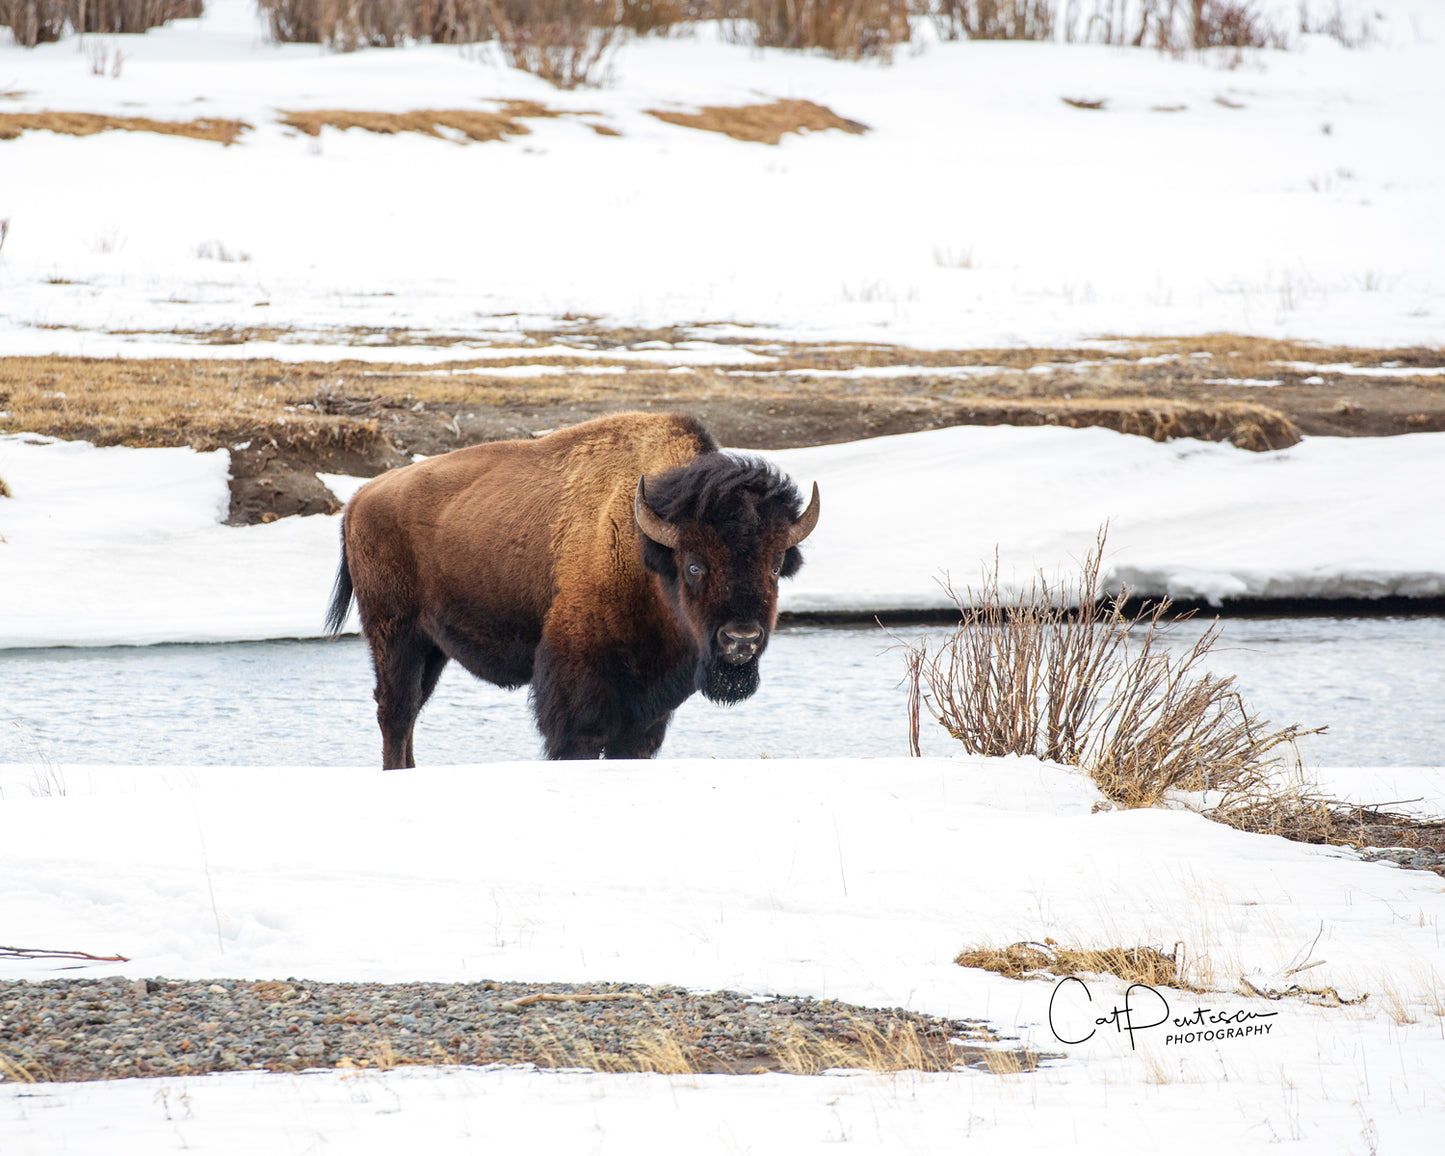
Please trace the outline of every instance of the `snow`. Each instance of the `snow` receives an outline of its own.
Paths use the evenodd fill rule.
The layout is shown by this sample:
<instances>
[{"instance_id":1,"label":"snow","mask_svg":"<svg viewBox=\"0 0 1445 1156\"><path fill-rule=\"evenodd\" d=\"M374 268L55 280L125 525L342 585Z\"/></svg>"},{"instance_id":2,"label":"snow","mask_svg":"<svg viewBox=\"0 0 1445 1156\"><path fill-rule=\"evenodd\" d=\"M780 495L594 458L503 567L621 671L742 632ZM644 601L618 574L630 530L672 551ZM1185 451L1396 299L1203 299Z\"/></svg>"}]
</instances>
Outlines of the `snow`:
<instances>
[{"instance_id":1,"label":"snow","mask_svg":"<svg viewBox=\"0 0 1445 1156\"><path fill-rule=\"evenodd\" d=\"M782 611L864 613L946 607L940 577L949 576L959 588L976 581L997 548L1005 582L1070 572L1091 548L1098 527L1109 522L1108 576L1141 594L1190 599L1438 597L1445 594L1445 534L1436 532L1445 503L1445 434L1423 433L1384 439L1309 438L1289 449L1260 454L1190 439L1159 443L1102 429L960 427L765 454L806 487L818 482L824 514L805 551L808 564L780 595ZM0 647L131 644L317 637L338 558L339 518L319 516L246 527L221 526L227 506L227 454L176 449L101 448L24 435L0 436L0 471L15 496L0 503L0 581L21 613L0 620ZM364 481L327 474L323 479L344 502Z\"/></svg>"},{"instance_id":2,"label":"snow","mask_svg":"<svg viewBox=\"0 0 1445 1156\"><path fill-rule=\"evenodd\" d=\"M1438 876L1358 861L1350 852L1243 834L1180 811L1092 812L1099 794L1079 772L1029 760L897 759L709 760L596 765L494 764L393 773L305 768L58 768L68 793L30 798L7 767L0 817L0 921L10 942L119 951L132 961L91 967L83 975L400 980L610 980L831 998L986 1019L1033 1047L1066 1055L1032 1076L625 1077L510 1070L422 1070L382 1074L246 1075L38 1088L0 1084L0 1124L8 1152L86 1151L106 1125L118 1154L188 1143L207 1151L303 1150L319 1134L351 1151L382 1152L399 1124L451 1151L485 1136L547 1150L590 1142L647 1152L685 1133L699 1150L790 1152L846 1137L888 1151L941 1151L968 1135L1037 1152L1104 1128L1131 1139L1177 1133L1182 1150L1285 1139L1361 1152L1370 1127L1419 1152L1438 1125L1445 1080L1439 1040L1440 926L1445 900ZM1050 936L1067 945L1184 943L1223 993L1164 992L1172 1009L1277 1012L1260 1039L1167 1044L1157 1031L1063 1045L1049 1029L1050 983L1019 983L950 962L963 948ZM1318 959L1307 982L1371 999L1339 1009L1229 995L1239 975L1284 988L1289 968ZM0 975L49 978L55 963L3 961ZM1090 979L1093 999L1118 1002L1123 983ZM1415 1023L1392 1019L1389 992Z\"/></svg>"},{"instance_id":3,"label":"snow","mask_svg":"<svg viewBox=\"0 0 1445 1156\"><path fill-rule=\"evenodd\" d=\"M254 126L235 146L121 131L79 139L32 131L0 148L0 217L11 221L0 272L0 347L8 352L138 356L305 355L285 339L198 348L176 330L297 328L321 357L338 356L355 329L398 327L473 340L584 314L618 326L732 322L734 332L953 347L1070 343L1107 334L1176 335L1228 331L1368 346L1439 345L1445 299L1445 234L1438 226L1445 157L1445 70L1441 70L1442 7L1424 0L1379 0L1374 43L1353 52L1324 36L1298 36L1295 50L1191 55L1055 43L937 42L927 29L888 66L725 44L708 25L685 36L632 40L614 58L610 87L565 93L501 65L492 49L428 46L334 54L311 46L266 44L250 0L211 0L204 18L106 42L125 57L119 77L95 76L73 39L28 50L0 45L7 111L73 110L164 119L239 118ZM484 145L326 129L315 139L277 123L279 109L499 109L505 100L535 100L572 115L526 121L530 134ZM647 109L749 104L782 98L810 99L872 127L868 134L796 133L774 148L660 122ZM1085 93L1108 98L1105 111L1080 111L1062 102ZM218 247L247 260L204 259Z\"/></svg>"}]
</instances>

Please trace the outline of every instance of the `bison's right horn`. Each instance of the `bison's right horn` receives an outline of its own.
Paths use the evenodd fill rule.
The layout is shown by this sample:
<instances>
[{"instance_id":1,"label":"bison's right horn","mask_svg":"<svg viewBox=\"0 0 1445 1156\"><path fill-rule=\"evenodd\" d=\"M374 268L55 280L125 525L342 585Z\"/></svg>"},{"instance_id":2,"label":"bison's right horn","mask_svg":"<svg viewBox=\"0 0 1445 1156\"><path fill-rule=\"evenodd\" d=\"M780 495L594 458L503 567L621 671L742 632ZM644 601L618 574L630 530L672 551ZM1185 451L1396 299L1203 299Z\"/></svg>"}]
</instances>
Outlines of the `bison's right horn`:
<instances>
[{"instance_id":1,"label":"bison's right horn","mask_svg":"<svg viewBox=\"0 0 1445 1156\"><path fill-rule=\"evenodd\" d=\"M816 527L820 512L820 498L816 481L813 485L810 503L798 520L790 529L786 542L788 548L794 547L804 540Z\"/></svg>"},{"instance_id":2,"label":"bison's right horn","mask_svg":"<svg viewBox=\"0 0 1445 1156\"><path fill-rule=\"evenodd\" d=\"M671 549L678 548L680 534L678 527L660 518L648 505L645 494L645 477L639 477L634 500L634 516L639 527L649 538Z\"/></svg>"}]
</instances>

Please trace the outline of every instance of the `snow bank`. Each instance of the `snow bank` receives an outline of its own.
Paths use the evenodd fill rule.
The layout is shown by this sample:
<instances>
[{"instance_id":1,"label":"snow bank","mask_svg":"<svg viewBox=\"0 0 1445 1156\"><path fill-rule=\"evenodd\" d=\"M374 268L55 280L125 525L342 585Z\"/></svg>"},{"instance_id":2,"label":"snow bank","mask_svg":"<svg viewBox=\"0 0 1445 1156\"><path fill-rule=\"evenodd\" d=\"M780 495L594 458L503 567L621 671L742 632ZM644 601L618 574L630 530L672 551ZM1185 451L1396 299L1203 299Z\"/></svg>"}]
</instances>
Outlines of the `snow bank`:
<instances>
[{"instance_id":1,"label":"snow bank","mask_svg":"<svg viewBox=\"0 0 1445 1156\"><path fill-rule=\"evenodd\" d=\"M799 577L783 585L783 611L868 612L938 608L949 604L936 580L946 572L961 586L974 580L998 548L1005 577L1067 571L1088 551L1100 524L1110 521L1110 578L1145 594L1204 600L1445 595L1444 434L1418 434L1386 439L1311 438L1287 450L1255 455L1223 444L1182 441L1161 444L1100 429L961 427L767 455L806 485L818 481L824 510ZM0 503L0 581L9 596L0 627L0 646L101 645L318 636L338 556L336 517L288 518L265 526L225 527L227 460L223 451L104 449L23 436L0 437L0 470L15 496ZM327 475L343 499L361 482Z\"/></svg>"}]
</instances>

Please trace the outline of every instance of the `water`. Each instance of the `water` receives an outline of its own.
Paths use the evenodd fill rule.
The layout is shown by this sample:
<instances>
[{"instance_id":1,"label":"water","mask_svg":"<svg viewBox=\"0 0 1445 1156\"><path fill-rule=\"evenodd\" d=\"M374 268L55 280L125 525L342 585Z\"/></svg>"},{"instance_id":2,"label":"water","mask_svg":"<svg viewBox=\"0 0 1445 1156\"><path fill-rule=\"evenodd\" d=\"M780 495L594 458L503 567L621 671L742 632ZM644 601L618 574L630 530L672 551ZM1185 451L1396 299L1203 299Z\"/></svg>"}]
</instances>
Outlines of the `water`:
<instances>
[{"instance_id":1,"label":"water","mask_svg":"<svg viewBox=\"0 0 1445 1156\"><path fill-rule=\"evenodd\" d=\"M286 765L374 765L380 753L367 651L358 639L0 652L0 762ZM1237 676L1246 703L1273 724L1328 725L1330 733L1304 741L1305 756L1323 765L1445 764L1445 618L1229 619L1211 658L1211 669ZM762 688L751 701L726 709L695 696L678 711L661 755L679 757L881 756L907 754L902 655L889 649L894 640L877 627L798 627L779 631L764 658ZM480 682L451 663L417 726L416 747L422 765L537 758L541 750L525 691L507 692ZM927 753L950 754L952 741L938 730L923 738ZM899 637L942 640L946 628L899 627ZM1199 633L1191 628L1178 636L1184 645Z\"/></svg>"}]
</instances>

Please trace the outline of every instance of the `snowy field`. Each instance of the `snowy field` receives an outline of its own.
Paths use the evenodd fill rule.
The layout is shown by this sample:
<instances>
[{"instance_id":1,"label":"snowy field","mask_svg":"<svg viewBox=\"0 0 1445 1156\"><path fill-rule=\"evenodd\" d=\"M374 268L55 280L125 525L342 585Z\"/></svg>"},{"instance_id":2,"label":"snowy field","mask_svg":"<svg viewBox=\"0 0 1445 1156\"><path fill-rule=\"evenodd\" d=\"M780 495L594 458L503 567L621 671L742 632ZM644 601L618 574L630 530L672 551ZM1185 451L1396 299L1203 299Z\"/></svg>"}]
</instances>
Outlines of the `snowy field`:
<instances>
[{"instance_id":1,"label":"snowy field","mask_svg":"<svg viewBox=\"0 0 1445 1156\"><path fill-rule=\"evenodd\" d=\"M127 976L670 983L974 1016L1059 1058L1032 1075L635 1076L444 1068L0 1086L0 1156L511 1151L706 1153L1107 1151L1417 1153L1435 1150L1445 1121L1445 880L1334 850L1232 831L1182 811L1093 811L1100 795L1080 772L1021 759L721 759L582 766L508 762L392 773L323 767L0 766L0 943L127 954L130 963L61 971L56 961L0 961L0 978ZM1381 0L1368 48L1303 36L1293 51L1173 59L1148 52L1052 44L922 43L886 67L725 45L710 34L626 44L605 89L561 94L475 50L424 47L350 54L267 44L245 0L211 0L206 18L103 44L124 56L119 76L91 74L91 46L0 47L0 111L71 110L157 118L238 117L255 126L234 146L124 132L79 139L36 132L0 144L0 355L394 357L396 348L350 346L357 327L405 327L461 342L407 346L407 360L445 362L579 313L616 325L718 324L698 336L830 338L962 347L1227 331L1372 346L1439 345L1445 332L1445 3ZM1375 440L1314 438L1272 454L1188 441L1158 444L1101 430L963 428L769 455L823 495L823 517L782 605L791 610L916 609L942 605L937 575L968 583L998 545L1005 574L1068 571L1110 520L1109 574L1147 593L1203 598L1445 595L1445 433ZM226 454L92 447L18 434L0 438L1 647L315 637L336 565L336 518L226 528ZM1050 983L1019 983L950 962L961 949L1048 937L1066 946L1183 946L1208 996L1165 991L1174 1016L1252 1014L1253 1035L1180 1041L1168 1027L1083 1036L1090 1013L1067 1003L1050 1027ZM315 140L276 124L278 109L495 109L505 100L536 100L577 115L527 121L531 134L492 145L325 130ZM872 130L788 138L776 149L666 124L645 110L811 99ZM1445 814L1445 772L1436 766L1319 770L1340 797ZM1263 992L1301 985L1368 1000L1335 1007L1238 995L1242 976ZM734 346L632 352L667 365L758 359ZM265 342L198 346L185 330L273 328ZM1089 979L1097 1015L1123 1004L1123 983ZM1062 98L1106 100L1094 113Z\"/></svg>"},{"instance_id":2,"label":"snowy field","mask_svg":"<svg viewBox=\"0 0 1445 1156\"><path fill-rule=\"evenodd\" d=\"M1440 934L1445 892L1438 875L1358 862L1351 853L1240 834L1184 812L1095 812L1094 786L1079 773L1023 759L690 761L590 766L503 764L386 774L366 769L86 768L63 798L7 790L0 812L1 922L9 939L130 954L131 963L60 972L44 962L0 964L0 974L427 980L508 979L652 982L831 998L986 1019L1036 1048L1066 1055L1033 1075L669 1077L467 1069L269 1076L252 1073L96 1085L0 1086L0 1129L7 1153L209 1151L474 1151L483 1143L533 1151L810 1153L846 1139L875 1152L1022 1151L1143 1143L1182 1151L1427 1152L1438 1136L1445 1091ZM1048 937L1065 944L1185 944L1200 977L1232 990L1242 974L1262 990L1333 986L1353 1007L1165 991L1173 1015L1258 1013L1267 1034L1173 1043L1163 1028L1063 1045L1049 1025L1050 983L1019 983L950 962L965 947ZM1058 1036L1083 1037L1089 1015L1065 1000L1054 1008ZM1098 1015L1123 999L1121 982L1089 980ZM1442 789L1438 772L1400 772L1394 787Z\"/></svg>"},{"instance_id":3,"label":"snowy field","mask_svg":"<svg viewBox=\"0 0 1445 1156\"><path fill-rule=\"evenodd\" d=\"M503 65L489 50L440 46L344 53L266 42L249 0L210 0L205 17L100 45L124 57L119 77L92 75L92 50L69 40L28 50L0 45L0 111L71 110L162 119L238 118L255 127L233 145L116 131L82 139L31 131L0 146L0 217L11 221L0 270L0 351L141 354L174 350L173 329L273 326L325 343L330 330L395 325L462 337L503 339L570 313L599 316L604 324L730 323L760 334L882 340L946 347L1075 342L1104 335L1237 332L1374 346L1439 344L1445 315L1445 149L1445 7L1430 0L1345 1L1350 16L1379 12L1370 46L1350 51L1326 36L1297 36L1295 50L1173 58L1150 51L1043 43L936 43L928 27L887 66L719 43L713 32L627 43L613 60L611 86L565 93ZM504 100L534 100L577 115L525 121L530 134L487 144L326 129L315 139L276 123L279 110L499 109ZM872 130L791 135L774 148L663 122L646 112L780 100L811 99ZM1101 112L1069 107L1064 98L1107 101Z\"/></svg>"}]
</instances>

